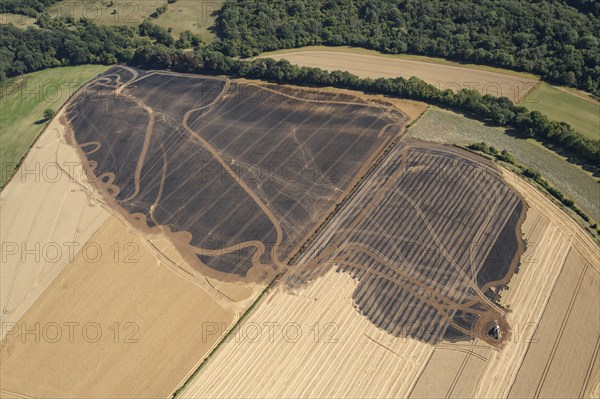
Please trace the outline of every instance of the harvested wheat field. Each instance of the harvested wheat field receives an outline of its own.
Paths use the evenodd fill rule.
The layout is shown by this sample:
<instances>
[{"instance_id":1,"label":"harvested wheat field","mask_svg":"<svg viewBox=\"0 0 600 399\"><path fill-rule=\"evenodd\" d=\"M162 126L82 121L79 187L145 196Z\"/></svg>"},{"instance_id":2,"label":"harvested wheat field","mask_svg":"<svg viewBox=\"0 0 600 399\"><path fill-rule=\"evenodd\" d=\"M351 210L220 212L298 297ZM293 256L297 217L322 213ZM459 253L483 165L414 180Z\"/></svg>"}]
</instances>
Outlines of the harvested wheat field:
<instances>
[{"instance_id":1,"label":"harvested wheat field","mask_svg":"<svg viewBox=\"0 0 600 399\"><path fill-rule=\"evenodd\" d=\"M289 52L279 51L263 56L278 60L285 59L294 64L311 67L317 67L327 71L340 70L345 70L362 78L387 78L400 77L408 78L415 76L433 85L442 90L449 89L456 91L465 88L475 89L483 94L508 97L514 102L518 102L531 90L537 85L538 81L511 73L504 73L492 70L478 69L445 63L434 63L405 58L391 57L368 53L337 50L333 48L313 49L308 48L294 50Z\"/></svg>"},{"instance_id":2,"label":"harvested wheat field","mask_svg":"<svg viewBox=\"0 0 600 399\"><path fill-rule=\"evenodd\" d=\"M89 177L94 166L81 160L76 148L67 143L65 114L61 111L34 145L15 176L2 192L2 343L0 349L0 396L53 397L166 397L178 387L240 315L256 298L265 286L215 281L194 273L166 235L143 236L126 222L95 189L96 182Z\"/></svg>"},{"instance_id":3,"label":"harvested wheat field","mask_svg":"<svg viewBox=\"0 0 600 399\"><path fill-rule=\"evenodd\" d=\"M89 194L89 186L84 179L84 172L75 149L66 143L63 134L64 113L59 113L34 145L15 176L0 194L0 234L2 261L0 272L0 319L2 338L10 326L18 320L89 239L109 215Z\"/></svg>"},{"instance_id":4,"label":"harvested wheat field","mask_svg":"<svg viewBox=\"0 0 600 399\"><path fill-rule=\"evenodd\" d=\"M507 186L493 167L466 153L449 147L412 143L396 146L354 194L278 285L205 365L183 393L182 397L401 397L409 394L435 349L450 345L448 341L462 341L473 336L482 339L484 349L503 345L506 337L490 338L486 334L488 323L499 323L507 333L510 328L504 319L505 310L494 301L514 271L520 250L518 228L523 219L524 206L519 195ZM504 250L503 262L496 259L495 251ZM247 362L263 366L250 368Z\"/></svg>"},{"instance_id":5,"label":"harvested wheat field","mask_svg":"<svg viewBox=\"0 0 600 399\"><path fill-rule=\"evenodd\" d=\"M31 397L70 397L87 398L110 397L168 397L219 340L226 328L230 327L237 315L228 309L227 302L166 263L144 240L138 237L117 219L111 216L90 239L93 250L79 252L74 259L57 277L29 311L24 315L2 343L0 377L3 391Z\"/></svg>"},{"instance_id":6,"label":"harvested wheat field","mask_svg":"<svg viewBox=\"0 0 600 399\"><path fill-rule=\"evenodd\" d=\"M428 336L402 333L398 334L385 323L386 313L376 294L356 303L363 276L344 266L348 258L339 256L348 245L360 245L359 229L350 223L362 212L370 216L368 223L382 222L376 231L387 234L387 241L398 242L393 251L410 257L410 242L424 246L426 234L413 241L409 235L392 235L387 224L390 212L382 219L377 212L365 213L372 201L364 201L379 190L360 189L308 250L298 266L298 272L291 271L215 353L181 395L186 398L209 397L254 397L269 398L292 397L403 397L422 398L457 397L590 397L600 382L597 371L599 327L598 307L590 309L590 304L598 304L598 249L592 238L546 197L529 184L508 172L494 173L495 166L488 165L490 174L509 183L527 205L521 225L513 225L528 244L511 279L501 279L507 286L498 292L496 304L505 318L500 344L494 344L490 337L481 336L477 328L471 331L475 339L459 340L453 333L437 341L424 342ZM372 265L367 271L371 281L394 276L394 271ZM411 295L386 294L391 290L380 283L388 310L399 297L410 304ZM480 284L498 266L469 276ZM384 174L376 171L365 184L385 184ZM350 239L327 246L336 234L344 234ZM434 251L440 255L457 254L437 247ZM417 326L432 318L412 318ZM403 290L409 288L407 274L402 281ZM417 187L408 194L415 197L423 188ZM447 202L459 207L465 201L455 200ZM490 256L498 258L498 249L490 249ZM404 218L400 224L419 226ZM421 201L423 211L429 209L430 203ZM385 171L386 164L385 160L377 171ZM429 282L431 293L439 290ZM416 289L412 294L412 301L419 296ZM442 302L444 297L438 294L435 301ZM505 236L495 242L508 242ZM422 301L428 297L421 292ZM350 207L355 202L363 205Z\"/></svg>"},{"instance_id":7,"label":"harvested wheat field","mask_svg":"<svg viewBox=\"0 0 600 399\"><path fill-rule=\"evenodd\" d=\"M293 292L281 286L269 294L252 315L234 330L225 343L209 361L180 397L185 398L241 398L346 397L358 398L369 397L402 397L400 392L408 392L434 349L430 345L416 340L393 337L376 327L354 309L352 296L358 284L349 274L339 273L332 269L313 283Z\"/></svg>"},{"instance_id":8,"label":"harvested wheat field","mask_svg":"<svg viewBox=\"0 0 600 399\"><path fill-rule=\"evenodd\" d=\"M467 397L519 398L556 398L593 397L600 383L597 358L600 335L599 282L600 254L594 240L571 219L533 186L512 173L504 171L505 177L519 191L530 206L522 229L528 247L522 258L518 273L513 276L507 291L503 292L500 303L510 308L506 319L513 329L502 350L494 351L477 341L457 346L464 352L458 352L453 348L436 348L410 396L414 398ZM450 376L442 381L438 377L442 372Z\"/></svg>"},{"instance_id":9,"label":"harvested wheat field","mask_svg":"<svg viewBox=\"0 0 600 399\"><path fill-rule=\"evenodd\" d=\"M592 397L600 388L598 357L600 322L598 303L600 259L599 247L568 215L534 187L483 158L454 147L400 139L408 122L418 117L425 104L392 102L388 99L341 90L301 89L296 87L115 67L91 82L73 98L32 149L21 169L2 193L2 298L4 337L0 349L1 396L51 397L167 397L183 386L182 397L414 397ZM59 240L77 244L74 250L49 260ZM231 331L240 317L260 297L257 307ZM30 245L40 244L41 259L30 257ZM53 176L44 165L62 165ZM258 295L277 276L265 298ZM20 211L23 201L36 212Z\"/></svg>"}]
</instances>

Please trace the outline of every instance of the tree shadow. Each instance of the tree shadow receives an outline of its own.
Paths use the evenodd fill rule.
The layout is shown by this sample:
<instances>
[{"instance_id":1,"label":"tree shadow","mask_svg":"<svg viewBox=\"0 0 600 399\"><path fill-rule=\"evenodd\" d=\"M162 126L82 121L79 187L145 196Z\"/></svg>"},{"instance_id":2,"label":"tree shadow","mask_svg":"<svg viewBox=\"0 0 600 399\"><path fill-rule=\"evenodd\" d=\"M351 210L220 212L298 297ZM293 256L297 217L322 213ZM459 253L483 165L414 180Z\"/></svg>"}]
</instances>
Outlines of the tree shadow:
<instances>
[{"instance_id":1,"label":"tree shadow","mask_svg":"<svg viewBox=\"0 0 600 399\"><path fill-rule=\"evenodd\" d=\"M32 123L35 125L41 125L48 122L51 118L43 118L38 120Z\"/></svg>"},{"instance_id":2,"label":"tree shadow","mask_svg":"<svg viewBox=\"0 0 600 399\"><path fill-rule=\"evenodd\" d=\"M214 23L206 29L211 33L214 34L217 38L222 39L225 37L221 28L222 19L222 15L220 9L217 9L210 13L211 16L214 17Z\"/></svg>"}]
</instances>

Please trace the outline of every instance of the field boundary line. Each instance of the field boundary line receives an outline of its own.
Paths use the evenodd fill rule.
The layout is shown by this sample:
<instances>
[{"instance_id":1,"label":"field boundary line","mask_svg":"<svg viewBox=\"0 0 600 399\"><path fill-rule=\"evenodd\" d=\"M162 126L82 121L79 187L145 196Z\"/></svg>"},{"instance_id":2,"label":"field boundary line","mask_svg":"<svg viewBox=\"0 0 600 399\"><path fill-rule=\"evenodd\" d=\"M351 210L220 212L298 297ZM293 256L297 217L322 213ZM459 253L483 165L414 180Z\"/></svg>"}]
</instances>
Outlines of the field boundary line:
<instances>
[{"instance_id":1,"label":"field boundary line","mask_svg":"<svg viewBox=\"0 0 600 399\"><path fill-rule=\"evenodd\" d=\"M445 399L446 399L450 398L459 381L470 358L470 356L473 352L472 348L467 351L458 371L455 375L453 380L444 398Z\"/></svg>"},{"instance_id":2,"label":"field boundary line","mask_svg":"<svg viewBox=\"0 0 600 399\"><path fill-rule=\"evenodd\" d=\"M556 338L551 351L550 356L547 362L545 367L541 378L534 394L534 398L539 398L540 393L543 388L544 383L546 378L563 335L565 329L569 319L576 300L578 296L579 292L585 276L589 267L587 261L582 271L577 284L570 301L567 310L560 327L559 332Z\"/></svg>"},{"instance_id":3,"label":"field boundary line","mask_svg":"<svg viewBox=\"0 0 600 399\"><path fill-rule=\"evenodd\" d=\"M433 356L438 348L434 347L432 351L430 353L426 361L423 365L416 379L415 379L413 384L406 396L407 399L411 399L412 398L412 394L415 388L418 384L423 374L426 370ZM417 399L419 398L414 398Z\"/></svg>"},{"instance_id":4,"label":"field boundary line","mask_svg":"<svg viewBox=\"0 0 600 399\"><path fill-rule=\"evenodd\" d=\"M406 124L387 145L380 149L380 153L376 159L371 164L363 175L359 177L354 185L348 192L333 208L333 209L316 229L298 248L296 252L287 263L293 265L302 256L304 252L314 240L318 238L327 225L358 190L370 175L379 167L392 151L396 147L408 129ZM247 318L252 311L266 295L275 285L286 272L282 272L275 277L224 336L210 353L201 361L197 367L182 384L171 396L172 399L178 398L200 372L203 367L223 344L227 341L231 334L240 323ZM409 117L403 112L399 110L404 116Z\"/></svg>"},{"instance_id":5,"label":"field boundary line","mask_svg":"<svg viewBox=\"0 0 600 399\"><path fill-rule=\"evenodd\" d=\"M596 345L587 371L586 376L582 385L582 387L579 393L579 397L582 398L584 397L585 391L590 381L592 372L597 360L598 353L600 348L600 334L597 339Z\"/></svg>"},{"instance_id":6,"label":"field boundary line","mask_svg":"<svg viewBox=\"0 0 600 399\"><path fill-rule=\"evenodd\" d=\"M191 372L187 378L185 378L183 384L172 393L170 397L174 399L178 398L189 385L192 381L201 371L204 366L209 362L211 358L224 343L227 342L231 335L242 321L244 321L256 307L263 298L268 294L283 275L285 273L279 273L268 285L257 298L231 327L225 334L222 339L218 341L214 348L199 362L197 367Z\"/></svg>"},{"instance_id":7,"label":"field boundary line","mask_svg":"<svg viewBox=\"0 0 600 399\"><path fill-rule=\"evenodd\" d=\"M31 399L35 399L34 397L28 396L21 394L9 391L2 389L0 389L0 393L4 393L15 396L19 398Z\"/></svg>"}]
</instances>

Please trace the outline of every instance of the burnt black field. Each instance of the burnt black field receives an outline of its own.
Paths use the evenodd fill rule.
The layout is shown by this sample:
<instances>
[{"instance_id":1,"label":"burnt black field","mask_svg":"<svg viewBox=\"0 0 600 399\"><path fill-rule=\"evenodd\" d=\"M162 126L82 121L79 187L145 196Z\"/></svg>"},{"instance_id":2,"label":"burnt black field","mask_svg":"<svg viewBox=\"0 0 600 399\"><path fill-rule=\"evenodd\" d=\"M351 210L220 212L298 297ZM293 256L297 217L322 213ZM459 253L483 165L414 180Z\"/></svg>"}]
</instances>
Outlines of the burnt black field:
<instances>
[{"instance_id":1,"label":"burnt black field","mask_svg":"<svg viewBox=\"0 0 600 399\"><path fill-rule=\"evenodd\" d=\"M84 89L66 109L73 142L80 147L93 179L107 196L112 205L139 227L150 232L169 234L182 253L201 271L213 272L222 277L245 278L252 266L267 272L280 268L329 213L384 147L403 129L406 117L398 111L379 105L371 105L347 95L327 95L314 99L302 90L269 85L263 86L217 78L142 71L116 66Z\"/></svg>"},{"instance_id":2,"label":"burnt black field","mask_svg":"<svg viewBox=\"0 0 600 399\"><path fill-rule=\"evenodd\" d=\"M353 296L357 308L374 324L396 336L407 336L431 343L480 337L490 323L506 324L496 300L515 270L523 245L519 232L527 204L505 183L491 164L455 148L418 143L397 144L340 209L336 207L403 128L407 117L395 109L336 92L318 92L291 87L161 72L147 72L117 66L91 83L68 105L67 116L73 140L89 168L89 175L105 195L108 204L127 218L136 227L148 233L167 235L198 272L226 280L268 281L281 271L291 270L287 284L303 284L331 267L351 275L359 281ZM300 265L288 269L288 261L335 208L339 211L307 250Z\"/></svg>"},{"instance_id":3,"label":"burnt black field","mask_svg":"<svg viewBox=\"0 0 600 399\"><path fill-rule=\"evenodd\" d=\"M504 287L513 274L523 248L520 226L524 218L526 205L519 195L503 181L492 165L465 152L454 148L426 144L410 143L397 146L342 209L330 226L307 252L307 266L299 265L297 273L288 279L290 285L302 284L332 267L341 272L350 273L358 282L353 298L357 307L372 323L396 336L405 336L431 343L447 340L470 339L475 336L488 339L480 333L487 323L500 323L507 330L501 309L495 302L498 289Z\"/></svg>"}]
</instances>

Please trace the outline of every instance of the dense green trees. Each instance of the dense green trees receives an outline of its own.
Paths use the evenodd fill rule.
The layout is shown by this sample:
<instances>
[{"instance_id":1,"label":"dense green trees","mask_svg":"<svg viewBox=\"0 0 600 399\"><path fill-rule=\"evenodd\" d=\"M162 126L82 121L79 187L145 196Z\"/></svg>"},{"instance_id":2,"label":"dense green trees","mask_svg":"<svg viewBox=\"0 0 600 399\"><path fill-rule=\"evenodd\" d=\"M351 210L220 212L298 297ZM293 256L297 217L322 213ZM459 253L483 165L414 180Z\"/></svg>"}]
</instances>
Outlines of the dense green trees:
<instances>
[{"instance_id":1,"label":"dense green trees","mask_svg":"<svg viewBox=\"0 0 600 399\"><path fill-rule=\"evenodd\" d=\"M161 15L166 12L168 8L167 4L164 4L160 6L156 8L156 9L151 15L150 13L150 18L155 19L156 19Z\"/></svg>"},{"instance_id":2,"label":"dense green trees","mask_svg":"<svg viewBox=\"0 0 600 399\"><path fill-rule=\"evenodd\" d=\"M47 7L61 0L0 0L0 13L11 13L27 15L35 17Z\"/></svg>"},{"instance_id":3,"label":"dense green trees","mask_svg":"<svg viewBox=\"0 0 600 399\"><path fill-rule=\"evenodd\" d=\"M232 0L225 3L216 20L222 52L234 56L252 56L264 51L318 44L359 46L389 53L409 53L441 57L538 73L546 80L574 86L597 93L600 79L600 53L599 40L600 24L594 15L598 9L598 2L582 0L563 1L557 0L534 1L516 0L292 0L280 1Z\"/></svg>"},{"instance_id":4,"label":"dense green trees","mask_svg":"<svg viewBox=\"0 0 600 399\"><path fill-rule=\"evenodd\" d=\"M50 67L88 63L97 63L110 64L129 61L137 48L145 42L151 43L151 39L142 37L135 28L123 27L102 27L85 20L75 24L68 24L64 21L40 18L39 22L41 29L34 28L20 29L10 25L0 25L0 81L7 76L13 76Z\"/></svg>"},{"instance_id":5,"label":"dense green trees","mask_svg":"<svg viewBox=\"0 0 600 399\"><path fill-rule=\"evenodd\" d=\"M585 138L576 132L566 123L552 121L537 111L530 112L524 107L515 105L506 97L499 98L489 95L482 95L474 90L464 89L456 93L449 90L443 91L415 77L408 79L400 78L361 79L349 73L337 71L329 73L313 68L295 66L286 61L276 61L269 59L258 59L251 62L237 61L231 63L220 72L247 77L264 79L284 83L307 84L346 88L418 100L476 115L482 119L499 126L511 127L540 140L557 144L584 159L594 165L598 165L600 158L600 143ZM205 61L204 68L208 68Z\"/></svg>"},{"instance_id":6,"label":"dense green trees","mask_svg":"<svg viewBox=\"0 0 600 399\"><path fill-rule=\"evenodd\" d=\"M481 94L474 90L463 89L457 93L447 90L443 91L415 77L409 79L397 78L363 79L344 71L326 72L317 68L300 67L283 60L261 59L246 61L232 58L210 46L204 46L199 37L189 32L183 32L177 42L165 29L146 20L136 28L119 26L109 27L98 26L87 20L69 23L65 20L51 19L40 17L38 21L41 29L31 28L23 30L10 25L0 25L0 79L54 66L94 63L114 64L120 62L151 69L170 69L186 72L220 74L302 85L331 86L418 100L463 112L499 126L510 127L531 136L565 149L590 165L597 166L600 162L600 143L585 138L577 133L566 123L551 121L538 111L530 112L524 107L515 105L507 98Z\"/></svg>"},{"instance_id":7,"label":"dense green trees","mask_svg":"<svg viewBox=\"0 0 600 399\"><path fill-rule=\"evenodd\" d=\"M54 117L55 113L55 111L54 110L50 108L46 108L43 113L43 120L48 121Z\"/></svg>"}]
</instances>

